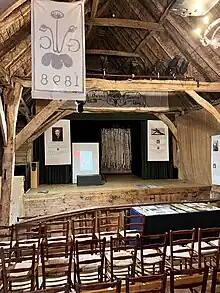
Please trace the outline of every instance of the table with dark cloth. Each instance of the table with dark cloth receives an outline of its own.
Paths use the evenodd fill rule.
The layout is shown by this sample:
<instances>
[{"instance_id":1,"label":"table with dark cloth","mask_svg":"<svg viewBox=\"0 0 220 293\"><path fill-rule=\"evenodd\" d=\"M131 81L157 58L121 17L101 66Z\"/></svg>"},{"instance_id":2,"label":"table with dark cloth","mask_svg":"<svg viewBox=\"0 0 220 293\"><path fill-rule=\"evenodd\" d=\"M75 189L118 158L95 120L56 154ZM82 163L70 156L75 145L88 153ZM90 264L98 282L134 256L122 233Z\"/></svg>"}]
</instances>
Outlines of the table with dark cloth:
<instances>
[{"instance_id":1,"label":"table with dark cloth","mask_svg":"<svg viewBox=\"0 0 220 293\"><path fill-rule=\"evenodd\" d=\"M171 230L182 230L196 228L203 228L220 227L220 208L214 206L210 204L202 203L184 203L182 204L169 204L142 206L134 207L130 209L130 215L141 215L145 216L145 225L144 234L149 235L162 234ZM136 219L134 218L130 220L135 224ZM139 229L136 226L135 229Z\"/></svg>"}]
</instances>

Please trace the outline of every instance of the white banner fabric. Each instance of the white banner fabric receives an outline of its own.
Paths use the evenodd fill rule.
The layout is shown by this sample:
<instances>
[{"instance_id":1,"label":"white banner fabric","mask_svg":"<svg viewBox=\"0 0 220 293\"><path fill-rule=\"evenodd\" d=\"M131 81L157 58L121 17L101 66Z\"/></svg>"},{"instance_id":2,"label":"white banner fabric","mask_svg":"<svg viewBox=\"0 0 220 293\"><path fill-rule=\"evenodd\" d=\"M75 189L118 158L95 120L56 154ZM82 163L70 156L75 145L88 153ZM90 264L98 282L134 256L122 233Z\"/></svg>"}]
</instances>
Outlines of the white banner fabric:
<instances>
[{"instance_id":1,"label":"white banner fabric","mask_svg":"<svg viewBox=\"0 0 220 293\"><path fill-rule=\"evenodd\" d=\"M85 79L85 53L84 8L84 1L80 1L67 3L47 0L32 0L32 97L39 99L79 100L86 100Z\"/></svg>"},{"instance_id":2,"label":"white banner fabric","mask_svg":"<svg viewBox=\"0 0 220 293\"><path fill-rule=\"evenodd\" d=\"M153 120L148 120L148 140L147 138L148 144L148 161L169 161L169 133L167 125L162 122L163 121Z\"/></svg>"},{"instance_id":3,"label":"white banner fabric","mask_svg":"<svg viewBox=\"0 0 220 293\"><path fill-rule=\"evenodd\" d=\"M212 136L211 145L211 160L212 184L215 185L220 185L220 135L214 135L216 136Z\"/></svg>"},{"instance_id":4,"label":"white banner fabric","mask_svg":"<svg viewBox=\"0 0 220 293\"><path fill-rule=\"evenodd\" d=\"M71 163L71 148L70 127L70 121L68 120L60 120L51 127L44 133L45 149L45 165L70 165Z\"/></svg>"}]
</instances>

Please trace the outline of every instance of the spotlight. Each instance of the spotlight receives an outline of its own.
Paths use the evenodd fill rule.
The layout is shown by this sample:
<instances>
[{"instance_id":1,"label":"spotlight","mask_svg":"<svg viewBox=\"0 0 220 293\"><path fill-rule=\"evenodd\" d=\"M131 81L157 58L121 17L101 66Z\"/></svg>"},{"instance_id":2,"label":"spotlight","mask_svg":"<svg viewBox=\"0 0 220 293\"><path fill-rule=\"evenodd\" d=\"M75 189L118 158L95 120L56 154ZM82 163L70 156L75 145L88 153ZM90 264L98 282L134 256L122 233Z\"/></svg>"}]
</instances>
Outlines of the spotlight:
<instances>
[{"instance_id":1,"label":"spotlight","mask_svg":"<svg viewBox=\"0 0 220 293\"><path fill-rule=\"evenodd\" d=\"M209 24L209 17L207 16L206 15L203 19L203 23L205 24Z\"/></svg>"},{"instance_id":2,"label":"spotlight","mask_svg":"<svg viewBox=\"0 0 220 293\"><path fill-rule=\"evenodd\" d=\"M199 36L200 36L202 31L201 28L197 28L195 31L195 33Z\"/></svg>"},{"instance_id":3,"label":"spotlight","mask_svg":"<svg viewBox=\"0 0 220 293\"><path fill-rule=\"evenodd\" d=\"M84 106L84 102L80 101L75 101L76 107L76 112L78 113L82 113L84 111L83 106Z\"/></svg>"}]
</instances>

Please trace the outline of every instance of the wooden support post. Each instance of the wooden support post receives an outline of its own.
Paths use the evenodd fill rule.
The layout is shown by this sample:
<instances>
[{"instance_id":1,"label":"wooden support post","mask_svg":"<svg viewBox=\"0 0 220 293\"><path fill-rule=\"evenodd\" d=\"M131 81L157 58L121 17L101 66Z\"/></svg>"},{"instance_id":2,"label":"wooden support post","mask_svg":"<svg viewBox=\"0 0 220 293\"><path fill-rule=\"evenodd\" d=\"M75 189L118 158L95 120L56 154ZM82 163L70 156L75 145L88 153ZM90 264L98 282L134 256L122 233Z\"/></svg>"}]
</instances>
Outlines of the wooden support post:
<instances>
[{"instance_id":1,"label":"wooden support post","mask_svg":"<svg viewBox=\"0 0 220 293\"><path fill-rule=\"evenodd\" d=\"M53 100L45 107L28 123L16 136L16 150L17 150L30 138L45 121L55 112L59 109L59 107L63 105L66 101L61 101Z\"/></svg>"},{"instance_id":2,"label":"wooden support post","mask_svg":"<svg viewBox=\"0 0 220 293\"><path fill-rule=\"evenodd\" d=\"M0 99L0 124L1 132L3 140L4 147L7 146L7 126L6 121L5 114L3 106L1 96Z\"/></svg>"},{"instance_id":3,"label":"wooden support post","mask_svg":"<svg viewBox=\"0 0 220 293\"><path fill-rule=\"evenodd\" d=\"M207 101L194 91L186 91L187 94L207 111L218 121L219 124L220 122L220 113L216 110L217 109L213 106Z\"/></svg>"},{"instance_id":4,"label":"wooden support post","mask_svg":"<svg viewBox=\"0 0 220 293\"><path fill-rule=\"evenodd\" d=\"M15 83L14 88L10 90L5 91L4 95L6 106L6 119L8 136L7 145L4 147L2 163L2 170L1 193L1 225L9 225L10 217L10 201L13 188L14 167L15 163L15 142L16 126L19 106L22 93L22 87L19 83Z\"/></svg>"},{"instance_id":5,"label":"wooden support post","mask_svg":"<svg viewBox=\"0 0 220 293\"><path fill-rule=\"evenodd\" d=\"M176 127L172 121L164 114L160 113L155 113L153 114L167 125L169 129L172 133L176 141L178 142L177 128Z\"/></svg>"}]
</instances>

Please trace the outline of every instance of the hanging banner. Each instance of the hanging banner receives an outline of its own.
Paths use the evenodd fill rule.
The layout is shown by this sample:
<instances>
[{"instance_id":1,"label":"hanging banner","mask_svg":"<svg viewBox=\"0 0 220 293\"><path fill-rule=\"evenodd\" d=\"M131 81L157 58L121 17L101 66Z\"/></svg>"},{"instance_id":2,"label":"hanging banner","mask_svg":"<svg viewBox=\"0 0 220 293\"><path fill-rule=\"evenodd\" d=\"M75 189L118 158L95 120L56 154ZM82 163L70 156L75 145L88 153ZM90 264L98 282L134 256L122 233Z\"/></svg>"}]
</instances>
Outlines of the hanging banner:
<instances>
[{"instance_id":1,"label":"hanging banner","mask_svg":"<svg viewBox=\"0 0 220 293\"><path fill-rule=\"evenodd\" d=\"M220 135L214 135L216 136L212 136L211 145L211 164L212 180L212 184L215 185L220 185Z\"/></svg>"},{"instance_id":2,"label":"hanging banner","mask_svg":"<svg viewBox=\"0 0 220 293\"><path fill-rule=\"evenodd\" d=\"M69 2L69 3L46 0L32 0L32 88L32 97L39 99L80 100L86 100L85 85L85 58L84 5L84 1Z\"/></svg>"},{"instance_id":3,"label":"hanging banner","mask_svg":"<svg viewBox=\"0 0 220 293\"><path fill-rule=\"evenodd\" d=\"M44 133L45 149L45 165L70 165L71 163L71 148L70 127L70 121L68 120L60 120L51 127Z\"/></svg>"},{"instance_id":4,"label":"hanging banner","mask_svg":"<svg viewBox=\"0 0 220 293\"><path fill-rule=\"evenodd\" d=\"M169 161L169 133L167 125L162 122L163 121L153 120L148 120L148 161Z\"/></svg>"}]
</instances>

